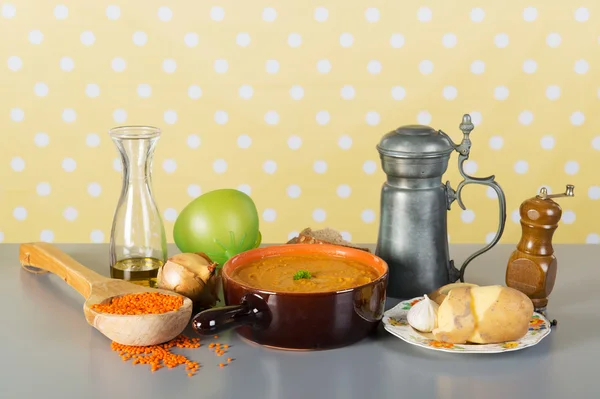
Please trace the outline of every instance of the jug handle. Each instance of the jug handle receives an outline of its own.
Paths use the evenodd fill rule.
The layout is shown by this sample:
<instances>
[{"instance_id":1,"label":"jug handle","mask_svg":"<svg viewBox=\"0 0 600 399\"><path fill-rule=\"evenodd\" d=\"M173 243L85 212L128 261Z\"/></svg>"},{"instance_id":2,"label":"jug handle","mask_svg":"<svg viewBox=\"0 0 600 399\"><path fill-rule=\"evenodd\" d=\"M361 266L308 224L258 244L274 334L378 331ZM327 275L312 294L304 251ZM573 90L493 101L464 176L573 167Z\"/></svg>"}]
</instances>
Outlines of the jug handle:
<instances>
[{"instance_id":1,"label":"jug handle","mask_svg":"<svg viewBox=\"0 0 600 399\"><path fill-rule=\"evenodd\" d=\"M470 132L475 128L471 121L470 115L465 114L459 127L463 133L463 138L460 144L455 144L449 136L440 130L439 133L445 136L452 144L457 152L459 152L458 163L459 172L464 180L459 183L454 195L461 209L467 210L462 200L461 192L464 187L469 184L478 184L492 187L496 193L499 203L499 222L496 234L492 240L484 247L469 256L462 265L459 272L459 278L460 282L464 282L464 276L466 268L470 262L478 256L486 252L494 246L500 239L504 230L506 219L506 200L503 191L496 181L494 175L483 178L473 177L465 173L463 166L465 161L469 158L471 143L469 136Z\"/></svg>"}]
</instances>

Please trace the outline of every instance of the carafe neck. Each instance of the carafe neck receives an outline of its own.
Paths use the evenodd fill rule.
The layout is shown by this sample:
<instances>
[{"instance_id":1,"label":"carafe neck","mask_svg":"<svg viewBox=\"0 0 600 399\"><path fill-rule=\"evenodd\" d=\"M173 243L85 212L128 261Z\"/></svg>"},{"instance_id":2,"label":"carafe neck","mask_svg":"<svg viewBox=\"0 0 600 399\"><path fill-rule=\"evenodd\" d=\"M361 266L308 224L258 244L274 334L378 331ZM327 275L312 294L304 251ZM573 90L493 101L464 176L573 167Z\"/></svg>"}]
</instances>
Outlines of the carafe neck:
<instances>
[{"instance_id":1,"label":"carafe neck","mask_svg":"<svg viewBox=\"0 0 600 399\"><path fill-rule=\"evenodd\" d=\"M124 181L144 180L149 183L151 179L152 164L155 146L159 137L147 138L117 138L113 137L113 140L120 153L123 167L123 175Z\"/></svg>"}]
</instances>

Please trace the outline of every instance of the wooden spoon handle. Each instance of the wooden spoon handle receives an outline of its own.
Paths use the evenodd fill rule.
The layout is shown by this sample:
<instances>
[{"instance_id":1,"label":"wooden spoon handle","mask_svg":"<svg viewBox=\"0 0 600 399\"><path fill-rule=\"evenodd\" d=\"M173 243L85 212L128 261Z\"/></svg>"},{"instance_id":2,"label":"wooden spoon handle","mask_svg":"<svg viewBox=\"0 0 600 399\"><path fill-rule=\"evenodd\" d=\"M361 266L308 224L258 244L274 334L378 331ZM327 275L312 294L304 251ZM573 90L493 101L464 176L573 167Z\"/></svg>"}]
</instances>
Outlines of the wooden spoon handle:
<instances>
[{"instance_id":1,"label":"wooden spoon handle","mask_svg":"<svg viewBox=\"0 0 600 399\"><path fill-rule=\"evenodd\" d=\"M87 268L65 253L56 247L50 244L42 242L20 244L19 259L22 267L29 272L38 274L50 272L60 277L78 292L87 299L90 296L92 284L104 282L107 278Z\"/></svg>"}]
</instances>

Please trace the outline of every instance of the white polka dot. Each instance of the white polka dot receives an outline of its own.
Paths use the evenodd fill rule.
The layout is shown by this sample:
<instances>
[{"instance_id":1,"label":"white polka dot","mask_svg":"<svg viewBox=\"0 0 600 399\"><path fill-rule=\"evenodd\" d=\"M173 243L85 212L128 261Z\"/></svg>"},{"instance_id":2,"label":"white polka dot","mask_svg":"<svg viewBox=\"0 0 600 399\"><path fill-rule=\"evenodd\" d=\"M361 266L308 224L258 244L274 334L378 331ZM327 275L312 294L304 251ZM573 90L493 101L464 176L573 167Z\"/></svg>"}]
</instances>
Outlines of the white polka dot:
<instances>
[{"instance_id":1,"label":"white polka dot","mask_svg":"<svg viewBox=\"0 0 600 399\"><path fill-rule=\"evenodd\" d=\"M503 86L499 86L494 89L494 98L500 101L506 100L509 94L509 90L507 87Z\"/></svg>"},{"instance_id":2,"label":"white polka dot","mask_svg":"<svg viewBox=\"0 0 600 399\"><path fill-rule=\"evenodd\" d=\"M228 70L228 61L223 59L218 59L214 62L213 66L216 73L222 74L227 72Z\"/></svg>"},{"instance_id":3,"label":"white polka dot","mask_svg":"<svg viewBox=\"0 0 600 399\"><path fill-rule=\"evenodd\" d=\"M253 90L252 86L248 85L244 85L239 88L238 93L241 98L246 100L252 98L253 94Z\"/></svg>"},{"instance_id":4,"label":"white polka dot","mask_svg":"<svg viewBox=\"0 0 600 399\"><path fill-rule=\"evenodd\" d=\"M77 165L76 161L72 158L64 158L61 164L64 171L68 172L72 172L76 169Z\"/></svg>"},{"instance_id":5,"label":"white polka dot","mask_svg":"<svg viewBox=\"0 0 600 399\"><path fill-rule=\"evenodd\" d=\"M218 111L216 111L214 115L214 119L217 124L222 125L226 124L228 121L228 115L226 111L220 110Z\"/></svg>"},{"instance_id":6,"label":"white polka dot","mask_svg":"<svg viewBox=\"0 0 600 399\"><path fill-rule=\"evenodd\" d=\"M491 232L487 234L486 233L485 242L487 244L491 243L494 238L495 238L496 234L496 232Z\"/></svg>"},{"instance_id":7,"label":"white polka dot","mask_svg":"<svg viewBox=\"0 0 600 399\"><path fill-rule=\"evenodd\" d=\"M97 197L101 194L102 190L102 189L99 183L93 182L88 185L87 190L88 194L93 197Z\"/></svg>"},{"instance_id":8,"label":"white polka dot","mask_svg":"<svg viewBox=\"0 0 600 399\"><path fill-rule=\"evenodd\" d=\"M368 22L373 23L379 21L380 17L380 13L378 9L376 8L370 7L372 8L367 8L365 12L365 17Z\"/></svg>"},{"instance_id":9,"label":"white polka dot","mask_svg":"<svg viewBox=\"0 0 600 399\"><path fill-rule=\"evenodd\" d=\"M24 120L25 114L23 110L19 108L14 108L10 110L10 117L12 121L16 122L20 122Z\"/></svg>"},{"instance_id":10,"label":"white polka dot","mask_svg":"<svg viewBox=\"0 0 600 399\"><path fill-rule=\"evenodd\" d=\"M4 240L4 233L0 231L0 242L3 242Z\"/></svg>"},{"instance_id":11,"label":"white polka dot","mask_svg":"<svg viewBox=\"0 0 600 399\"><path fill-rule=\"evenodd\" d=\"M427 22L431 21L432 17L432 12L430 8L426 7L420 7L417 11L417 19L421 22Z\"/></svg>"},{"instance_id":12,"label":"white polka dot","mask_svg":"<svg viewBox=\"0 0 600 399\"><path fill-rule=\"evenodd\" d=\"M550 135L546 135L548 136L543 136L540 141L541 148L546 150L550 150L554 148L555 144L555 138Z\"/></svg>"},{"instance_id":13,"label":"white polka dot","mask_svg":"<svg viewBox=\"0 0 600 399\"><path fill-rule=\"evenodd\" d=\"M246 32L240 32L242 33L238 33L236 37L236 42L239 46L243 47L247 47L250 43L251 42L251 38L249 34Z\"/></svg>"},{"instance_id":14,"label":"white polka dot","mask_svg":"<svg viewBox=\"0 0 600 399\"><path fill-rule=\"evenodd\" d=\"M392 98L397 101L400 101L404 99L406 95L406 91L403 87L399 86L394 86L393 88L392 86L391 94Z\"/></svg>"},{"instance_id":15,"label":"white polka dot","mask_svg":"<svg viewBox=\"0 0 600 399\"><path fill-rule=\"evenodd\" d=\"M556 48L560 45L562 40L560 35L557 33L550 33L546 38L546 42L548 46L552 48Z\"/></svg>"},{"instance_id":16,"label":"white polka dot","mask_svg":"<svg viewBox=\"0 0 600 399\"><path fill-rule=\"evenodd\" d=\"M523 174L527 173L528 169L528 162L523 160L519 160L521 161L517 161L514 165L514 168L515 172L519 174Z\"/></svg>"},{"instance_id":17,"label":"white polka dot","mask_svg":"<svg viewBox=\"0 0 600 399\"><path fill-rule=\"evenodd\" d=\"M118 172L122 172L122 167L123 167L121 158L115 158L113 161L113 169Z\"/></svg>"},{"instance_id":18,"label":"white polka dot","mask_svg":"<svg viewBox=\"0 0 600 399\"><path fill-rule=\"evenodd\" d=\"M115 109L113 113L113 118L116 123L124 123L127 119L127 112L123 109Z\"/></svg>"},{"instance_id":19,"label":"white polka dot","mask_svg":"<svg viewBox=\"0 0 600 399\"><path fill-rule=\"evenodd\" d=\"M165 73L171 74L175 72L177 67L177 64L175 60L171 58L170 58L163 60L162 66ZM215 68L216 70L216 66L215 64Z\"/></svg>"},{"instance_id":20,"label":"white polka dot","mask_svg":"<svg viewBox=\"0 0 600 399\"><path fill-rule=\"evenodd\" d=\"M115 57L111 62L111 66L114 71L117 72L123 72L126 68L127 64L125 60L123 58L119 57Z\"/></svg>"},{"instance_id":21,"label":"white polka dot","mask_svg":"<svg viewBox=\"0 0 600 399\"><path fill-rule=\"evenodd\" d=\"M600 244L600 235L593 233L591 233L587 235L586 239L586 243L589 244Z\"/></svg>"},{"instance_id":22,"label":"white polka dot","mask_svg":"<svg viewBox=\"0 0 600 399\"><path fill-rule=\"evenodd\" d=\"M41 182L43 183L39 183L36 187L36 191L39 196L48 196L51 192L51 188L50 184L46 182Z\"/></svg>"},{"instance_id":23,"label":"white polka dot","mask_svg":"<svg viewBox=\"0 0 600 399\"><path fill-rule=\"evenodd\" d=\"M338 145L341 149L346 150L350 149L352 146L353 141L351 137L347 135L342 135L338 140Z\"/></svg>"},{"instance_id":24,"label":"white polka dot","mask_svg":"<svg viewBox=\"0 0 600 399\"><path fill-rule=\"evenodd\" d=\"M579 126L583 124L585 120L585 117L583 113L579 111L575 111L577 112L572 113L570 117L570 121L572 125Z\"/></svg>"},{"instance_id":25,"label":"white polka dot","mask_svg":"<svg viewBox=\"0 0 600 399\"><path fill-rule=\"evenodd\" d=\"M104 241L104 233L100 230L99 230L95 229L97 230L92 230L90 234L90 241L93 243L103 243Z\"/></svg>"},{"instance_id":26,"label":"white polka dot","mask_svg":"<svg viewBox=\"0 0 600 399\"><path fill-rule=\"evenodd\" d=\"M318 72L322 74L326 74L330 72L332 67L330 61L325 59L323 60L319 60L317 63L317 68Z\"/></svg>"},{"instance_id":27,"label":"white polka dot","mask_svg":"<svg viewBox=\"0 0 600 399\"><path fill-rule=\"evenodd\" d=\"M346 100L350 100L354 98L355 96L355 90L353 86L349 85L344 85L341 90L340 93L342 98Z\"/></svg>"},{"instance_id":28,"label":"white polka dot","mask_svg":"<svg viewBox=\"0 0 600 399\"><path fill-rule=\"evenodd\" d=\"M365 120L367 124L371 126L375 126L379 124L380 122L380 116L378 112L374 111L368 111L366 115Z\"/></svg>"},{"instance_id":29,"label":"white polka dot","mask_svg":"<svg viewBox=\"0 0 600 399\"><path fill-rule=\"evenodd\" d=\"M524 72L528 74L532 74L536 72L537 68L537 63L533 60L529 59L525 61L524 62L522 67Z\"/></svg>"},{"instance_id":30,"label":"white polka dot","mask_svg":"<svg viewBox=\"0 0 600 399\"><path fill-rule=\"evenodd\" d=\"M187 32L184 36L184 42L186 46L192 48L197 46L199 42L199 36L197 33L193 32Z\"/></svg>"},{"instance_id":31,"label":"white polka dot","mask_svg":"<svg viewBox=\"0 0 600 399\"><path fill-rule=\"evenodd\" d=\"M546 97L551 100L555 100L559 98L561 94L561 89L559 86L555 85L551 85L546 88Z\"/></svg>"},{"instance_id":32,"label":"white polka dot","mask_svg":"<svg viewBox=\"0 0 600 399\"><path fill-rule=\"evenodd\" d=\"M589 65L587 61L582 59L577 61L576 62L574 66L574 71L578 74L583 74L587 73L589 69Z\"/></svg>"},{"instance_id":33,"label":"white polka dot","mask_svg":"<svg viewBox=\"0 0 600 399\"><path fill-rule=\"evenodd\" d=\"M38 45L42 43L44 37L43 33L39 30L34 30L30 32L29 33L28 37L31 44Z\"/></svg>"},{"instance_id":34,"label":"white polka dot","mask_svg":"<svg viewBox=\"0 0 600 399\"><path fill-rule=\"evenodd\" d=\"M485 69L485 64L484 62L480 60L476 60L471 64L470 69L473 74L477 74L478 75L484 73Z\"/></svg>"},{"instance_id":35,"label":"white polka dot","mask_svg":"<svg viewBox=\"0 0 600 399\"><path fill-rule=\"evenodd\" d=\"M343 231L339 233L345 241L350 242L352 241L352 237L350 233L346 231Z\"/></svg>"},{"instance_id":36,"label":"white polka dot","mask_svg":"<svg viewBox=\"0 0 600 399\"><path fill-rule=\"evenodd\" d=\"M468 114L471 116L472 123L476 126L480 125L482 122L482 114L479 112L477 111L473 111Z\"/></svg>"},{"instance_id":37,"label":"white polka dot","mask_svg":"<svg viewBox=\"0 0 600 399\"><path fill-rule=\"evenodd\" d=\"M49 90L47 85L46 84L42 82L39 82L34 85L34 92L37 96L44 97L48 94Z\"/></svg>"},{"instance_id":38,"label":"white polka dot","mask_svg":"<svg viewBox=\"0 0 600 399\"><path fill-rule=\"evenodd\" d=\"M315 209L312 214L313 220L320 223L320 222L324 222L326 219L326 211L322 209Z\"/></svg>"},{"instance_id":39,"label":"white polka dot","mask_svg":"<svg viewBox=\"0 0 600 399\"><path fill-rule=\"evenodd\" d=\"M497 48L505 48L508 46L509 42L509 38L507 34L505 33L499 33L501 34L497 34L494 38L494 42Z\"/></svg>"},{"instance_id":40,"label":"white polka dot","mask_svg":"<svg viewBox=\"0 0 600 399\"><path fill-rule=\"evenodd\" d=\"M525 110L527 111L522 111L519 115L518 119L521 124L526 125L530 125L533 121L534 117L532 112Z\"/></svg>"},{"instance_id":41,"label":"white polka dot","mask_svg":"<svg viewBox=\"0 0 600 399\"><path fill-rule=\"evenodd\" d=\"M54 15L56 19L61 20L65 19L68 17L69 11L66 5L56 5L54 9Z\"/></svg>"},{"instance_id":42,"label":"white polka dot","mask_svg":"<svg viewBox=\"0 0 600 399\"><path fill-rule=\"evenodd\" d=\"M477 23L482 22L485 17L485 11L481 8L473 8L470 12L470 18L472 21Z\"/></svg>"},{"instance_id":43,"label":"white polka dot","mask_svg":"<svg viewBox=\"0 0 600 399\"><path fill-rule=\"evenodd\" d=\"M11 167L14 171L19 172L23 171L25 167L25 162L23 158L19 157L15 157L13 158L12 158L10 163Z\"/></svg>"},{"instance_id":44,"label":"white polka dot","mask_svg":"<svg viewBox=\"0 0 600 399\"><path fill-rule=\"evenodd\" d=\"M475 218L475 214L473 210L467 209L461 211L461 219L463 223L467 223L468 224L473 222Z\"/></svg>"},{"instance_id":45,"label":"white polka dot","mask_svg":"<svg viewBox=\"0 0 600 399\"><path fill-rule=\"evenodd\" d=\"M322 110L322 111L317 112L316 117L315 116L316 122L320 125L325 125L329 123L330 119L330 115L328 111L326 111Z\"/></svg>"},{"instance_id":46,"label":"white polka dot","mask_svg":"<svg viewBox=\"0 0 600 399\"><path fill-rule=\"evenodd\" d=\"M323 174L327 172L328 166L325 160L319 160L314 162L313 167L314 172L318 174Z\"/></svg>"},{"instance_id":47,"label":"white polka dot","mask_svg":"<svg viewBox=\"0 0 600 399\"><path fill-rule=\"evenodd\" d=\"M588 197L593 200L599 200L600 198L600 186L591 186L588 190Z\"/></svg>"},{"instance_id":48,"label":"white polka dot","mask_svg":"<svg viewBox=\"0 0 600 399\"><path fill-rule=\"evenodd\" d=\"M583 7L580 7L575 10L574 16L576 21L579 22L586 22L589 18L589 13L588 9Z\"/></svg>"},{"instance_id":49,"label":"white polka dot","mask_svg":"<svg viewBox=\"0 0 600 399\"><path fill-rule=\"evenodd\" d=\"M80 36L80 40L84 46L90 46L94 44L96 39L94 33L90 31L83 31Z\"/></svg>"},{"instance_id":50,"label":"white polka dot","mask_svg":"<svg viewBox=\"0 0 600 399\"><path fill-rule=\"evenodd\" d=\"M16 8L13 4L9 3L4 3L2 6L2 14L3 18L10 19L15 17L16 13Z\"/></svg>"},{"instance_id":51,"label":"white polka dot","mask_svg":"<svg viewBox=\"0 0 600 399\"><path fill-rule=\"evenodd\" d=\"M64 109L62 113L62 118L64 122L71 123L75 122L76 118L76 114L75 110L68 108L66 109Z\"/></svg>"},{"instance_id":52,"label":"white polka dot","mask_svg":"<svg viewBox=\"0 0 600 399\"><path fill-rule=\"evenodd\" d=\"M363 163L363 167L362 168L365 173L370 175L375 173L377 166L377 164L372 160L368 160Z\"/></svg>"},{"instance_id":53,"label":"white polka dot","mask_svg":"<svg viewBox=\"0 0 600 399\"><path fill-rule=\"evenodd\" d=\"M165 172L170 174L175 172L177 168L177 164L175 160L173 159L165 159L162 164L162 166Z\"/></svg>"},{"instance_id":54,"label":"white polka dot","mask_svg":"<svg viewBox=\"0 0 600 399\"><path fill-rule=\"evenodd\" d=\"M496 199L498 196L496 191L491 187L487 187L486 192L487 197L491 199Z\"/></svg>"},{"instance_id":55,"label":"white polka dot","mask_svg":"<svg viewBox=\"0 0 600 399\"><path fill-rule=\"evenodd\" d=\"M287 42L290 47L295 48L299 47L302 43L302 38L300 34L298 33L292 33L288 35L288 39Z\"/></svg>"},{"instance_id":56,"label":"white polka dot","mask_svg":"<svg viewBox=\"0 0 600 399\"><path fill-rule=\"evenodd\" d=\"M511 214L511 219L513 222L514 223L519 224L521 219L520 213L519 209L515 209L517 210L513 210L513 211Z\"/></svg>"},{"instance_id":57,"label":"white polka dot","mask_svg":"<svg viewBox=\"0 0 600 399\"><path fill-rule=\"evenodd\" d=\"M188 136L186 141L189 148L194 149L198 148L201 144L201 139L198 135L194 134L192 134Z\"/></svg>"},{"instance_id":58,"label":"white polka dot","mask_svg":"<svg viewBox=\"0 0 600 399\"><path fill-rule=\"evenodd\" d=\"M421 74L427 75L432 73L434 68L433 62L429 60L424 60L419 63L419 70Z\"/></svg>"},{"instance_id":59,"label":"white polka dot","mask_svg":"<svg viewBox=\"0 0 600 399\"><path fill-rule=\"evenodd\" d=\"M238 135L237 142L238 147L243 148L241 149L246 149L250 147L252 143L252 140L250 136L244 134L239 136Z\"/></svg>"},{"instance_id":60,"label":"white polka dot","mask_svg":"<svg viewBox=\"0 0 600 399\"><path fill-rule=\"evenodd\" d=\"M600 136L597 136L592 139L592 147L596 150L600 150Z\"/></svg>"},{"instance_id":61,"label":"white polka dot","mask_svg":"<svg viewBox=\"0 0 600 399\"><path fill-rule=\"evenodd\" d=\"M348 198L351 194L351 188L349 185L343 184L338 186L336 191L337 195L341 198Z\"/></svg>"},{"instance_id":62,"label":"white polka dot","mask_svg":"<svg viewBox=\"0 0 600 399\"><path fill-rule=\"evenodd\" d=\"M423 125L427 125L430 123L431 123L432 118L431 114L427 111L420 111L417 115L417 121L418 123Z\"/></svg>"},{"instance_id":63,"label":"white polka dot","mask_svg":"<svg viewBox=\"0 0 600 399\"><path fill-rule=\"evenodd\" d=\"M390 45L394 48L401 48L404 46L405 42L405 38L402 34L398 33L395 33L391 35L390 40Z\"/></svg>"},{"instance_id":64,"label":"white polka dot","mask_svg":"<svg viewBox=\"0 0 600 399\"><path fill-rule=\"evenodd\" d=\"M301 86L295 85L296 86L292 86L290 90L290 96L295 100L299 100L303 98L304 94L304 90Z\"/></svg>"},{"instance_id":65,"label":"white polka dot","mask_svg":"<svg viewBox=\"0 0 600 399\"><path fill-rule=\"evenodd\" d=\"M221 21L224 19L225 15L225 11L222 7L218 6L212 6L210 10L210 16L212 20L217 21Z\"/></svg>"},{"instance_id":66,"label":"white polka dot","mask_svg":"<svg viewBox=\"0 0 600 399\"><path fill-rule=\"evenodd\" d=\"M50 230L42 230L40 233L40 240L44 242L53 242L54 238L54 233Z\"/></svg>"},{"instance_id":67,"label":"white polka dot","mask_svg":"<svg viewBox=\"0 0 600 399\"><path fill-rule=\"evenodd\" d=\"M90 133L86 135L86 145L90 147L98 147L100 144L100 138L97 134L93 133Z\"/></svg>"},{"instance_id":68,"label":"white polka dot","mask_svg":"<svg viewBox=\"0 0 600 399\"><path fill-rule=\"evenodd\" d=\"M24 207L20 206L13 209L13 217L18 220L25 220L27 217L28 213L26 209Z\"/></svg>"},{"instance_id":69,"label":"white polka dot","mask_svg":"<svg viewBox=\"0 0 600 399\"><path fill-rule=\"evenodd\" d=\"M192 198L196 198L202 194L202 191L200 186L196 184L189 184L187 188L187 194Z\"/></svg>"},{"instance_id":70,"label":"white polka dot","mask_svg":"<svg viewBox=\"0 0 600 399\"><path fill-rule=\"evenodd\" d=\"M287 143L289 148L293 150L296 150L300 148L302 144L302 140L299 136L295 135L293 135L289 137Z\"/></svg>"},{"instance_id":71,"label":"white polka dot","mask_svg":"<svg viewBox=\"0 0 600 399\"><path fill-rule=\"evenodd\" d=\"M63 213L63 217L69 221L73 221L77 218L78 214L78 210L73 207L67 207Z\"/></svg>"},{"instance_id":72,"label":"white polka dot","mask_svg":"<svg viewBox=\"0 0 600 399\"><path fill-rule=\"evenodd\" d=\"M361 212L361 218L363 222L367 223L371 223L375 221L375 213L374 211L370 209L366 209Z\"/></svg>"},{"instance_id":73,"label":"white polka dot","mask_svg":"<svg viewBox=\"0 0 600 399\"><path fill-rule=\"evenodd\" d=\"M277 165L275 161L271 160L268 160L263 163L263 170L268 174L273 174L275 173L277 169Z\"/></svg>"},{"instance_id":74,"label":"white polka dot","mask_svg":"<svg viewBox=\"0 0 600 399\"><path fill-rule=\"evenodd\" d=\"M48 134L41 132L40 133L36 133L34 137L34 144L38 147L46 147L49 143L49 138Z\"/></svg>"},{"instance_id":75,"label":"white polka dot","mask_svg":"<svg viewBox=\"0 0 600 399\"><path fill-rule=\"evenodd\" d=\"M23 64L21 58L17 56L10 56L7 61L8 68L13 71L17 71L21 69Z\"/></svg>"},{"instance_id":76,"label":"white polka dot","mask_svg":"<svg viewBox=\"0 0 600 399\"><path fill-rule=\"evenodd\" d=\"M173 208L166 208L164 212L164 217L166 221L173 222L177 219L177 211Z\"/></svg>"},{"instance_id":77,"label":"white polka dot","mask_svg":"<svg viewBox=\"0 0 600 399\"><path fill-rule=\"evenodd\" d=\"M172 11L169 7L165 6L161 6L158 10L158 17L161 21L166 22L171 20L173 16L173 12Z\"/></svg>"},{"instance_id":78,"label":"white polka dot","mask_svg":"<svg viewBox=\"0 0 600 399\"><path fill-rule=\"evenodd\" d=\"M188 97L193 100L197 100L198 99L202 96L203 92L201 88L199 86L195 85L192 85L188 87Z\"/></svg>"},{"instance_id":79,"label":"white polka dot","mask_svg":"<svg viewBox=\"0 0 600 399\"><path fill-rule=\"evenodd\" d=\"M115 5L109 5L106 9L106 16L111 20L115 20L119 19L121 14L120 7Z\"/></svg>"},{"instance_id":80,"label":"white polka dot","mask_svg":"<svg viewBox=\"0 0 600 399\"><path fill-rule=\"evenodd\" d=\"M66 57L66 56L61 58L59 62L61 70L68 72L72 71L74 68L74 60L70 57Z\"/></svg>"},{"instance_id":81,"label":"white polka dot","mask_svg":"<svg viewBox=\"0 0 600 399\"><path fill-rule=\"evenodd\" d=\"M218 159L213 162L213 169L215 172L216 173L221 174L226 172L228 168L228 166L227 162L223 159Z\"/></svg>"},{"instance_id":82,"label":"white polka dot","mask_svg":"<svg viewBox=\"0 0 600 399\"><path fill-rule=\"evenodd\" d=\"M237 187L237 190L242 192L249 196L251 195L252 191L251 187L247 184L242 184Z\"/></svg>"},{"instance_id":83,"label":"white polka dot","mask_svg":"<svg viewBox=\"0 0 600 399\"><path fill-rule=\"evenodd\" d=\"M272 222L276 220L277 214L275 210L270 208L268 208L264 210L262 216L264 221L267 222Z\"/></svg>"},{"instance_id":84,"label":"white polka dot","mask_svg":"<svg viewBox=\"0 0 600 399\"><path fill-rule=\"evenodd\" d=\"M473 175L477 172L478 166L476 162L472 160L468 160L463 164L463 168L466 174Z\"/></svg>"},{"instance_id":85,"label":"white polka dot","mask_svg":"<svg viewBox=\"0 0 600 399\"><path fill-rule=\"evenodd\" d=\"M538 10L534 7L527 7L523 10L523 14L522 14L524 21L528 22L532 22L536 20L538 15Z\"/></svg>"},{"instance_id":86,"label":"white polka dot","mask_svg":"<svg viewBox=\"0 0 600 399\"><path fill-rule=\"evenodd\" d=\"M296 231L291 231L293 232L288 233L288 240L292 240L292 239L297 237L300 234Z\"/></svg>"},{"instance_id":87,"label":"white polka dot","mask_svg":"<svg viewBox=\"0 0 600 399\"><path fill-rule=\"evenodd\" d=\"M567 161L564 168L565 173L569 175L574 175L578 173L579 169L579 163L575 161Z\"/></svg>"},{"instance_id":88,"label":"white polka dot","mask_svg":"<svg viewBox=\"0 0 600 399\"><path fill-rule=\"evenodd\" d=\"M368 62L367 68L368 72L372 74L377 74L381 73L382 67L380 61L376 60L372 60Z\"/></svg>"},{"instance_id":89,"label":"white polka dot","mask_svg":"<svg viewBox=\"0 0 600 399\"><path fill-rule=\"evenodd\" d=\"M574 212L570 210L566 210L568 211L563 212L561 219L562 222L566 224L571 224L575 222L576 218L576 216Z\"/></svg>"},{"instance_id":90,"label":"white polka dot","mask_svg":"<svg viewBox=\"0 0 600 399\"><path fill-rule=\"evenodd\" d=\"M277 17L277 11L273 8L271 7L267 7L263 9L262 16L263 21L268 22L273 22Z\"/></svg>"},{"instance_id":91,"label":"white polka dot","mask_svg":"<svg viewBox=\"0 0 600 399\"><path fill-rule=\"evenodd\" d=\"M266 72L270 74L275 74L279 71L280 65L279 67L279 62L276 60L268 60L265 65Z\"/></svg>"},{"instance_id":92,"label":"white polka dot","mask_svg":"<svg viewBox=\"0 0 600 399\"><path fill-rule=\"evenodd\" d=\"M457 42L457 38L455 34L451 33L446 33L442 38L442 43L445 48L453 48L456 46Z\"/></svg>"},{"instance_id":93,"label":"white polka dot","mask_svg":"<svg viewBox=\"0 0 600 399\"><path fill-rule=\"evenodd\" d=\"M178 118L177 112L173 110L168 110L164 112L163 117L165 123L170 124L174 124L177 122Z\"/></svg>"},{"instance_id":94,"label":"white polka dot","mask_svg":"<svg viewBox=\"0 0 600 399\"><path fill-rule=\"evenodd\" d=\"M95 98L99 96L100 94L100 87L96 84L87 84L85 90L86 95L91 98Z\"/></svg>"},{"instance_id":95,"label":"white polka dot","mask_svg":"<svg viewBox=\"0 0 600 399\"><path fill-rule=\"evenodd\" d=\"M152 93L152 89L150 85L148 84L139 84L137 87L137 93L139 97L144 98L148 98L150 97Z\"/></svg>"},{"instance_id":96,"label":"white polka dot","mask_svg":"<svg viewBox=\"0 0 600 399\"><path fill-rule=\"evenodd\" d=\"M329 13L328 14L328 9L324 7L317 7L315 9L313 17L318 22L323 22L327 21Z\"/></svg>"},{"instance_id":97,"label":"white polka dot","mask_svg":"<svg viewBox=\"0 0 600 399\"><path fill-rule=\"evenodd\" d=\"M147 35L145 32L141 31L137 31L133 33L132 39L133 43L137 46L144 46L147 42Z\"/></svg>"},{"instance_id":98,"label":"white polka dot","mask_svg":"<svg viewBox=\"0 0 600 399\"><path fill-rule=\"evenodd\" d=\"M271 111L267 111L264 117L265 122L269 125L274 125L278 124L280 119L279 115L276 111L270 110Z\"/></svg>"},{"instance_id":99,"label":"white polka dot","mask_svg":"<svg viewBox=\"0 0 600 399\"><path fill-rule=\"evenodd\" d=\"M354 42L354 38L352 34L347 32L341 34L339 40L340 45L345 48L348 48L352 46Z\"/></svg>"},{"instance_id":100,"label":"white polka dot","mask_svg":"<svg viewBox=\"0 0 600 399\"><path fill-rule=\"evenodd\" d=\"M298 198L301 194L301 188L297 185L294 184L287 187L286 191L287 195L291 198Z\"/></svg>"}]
</instances>

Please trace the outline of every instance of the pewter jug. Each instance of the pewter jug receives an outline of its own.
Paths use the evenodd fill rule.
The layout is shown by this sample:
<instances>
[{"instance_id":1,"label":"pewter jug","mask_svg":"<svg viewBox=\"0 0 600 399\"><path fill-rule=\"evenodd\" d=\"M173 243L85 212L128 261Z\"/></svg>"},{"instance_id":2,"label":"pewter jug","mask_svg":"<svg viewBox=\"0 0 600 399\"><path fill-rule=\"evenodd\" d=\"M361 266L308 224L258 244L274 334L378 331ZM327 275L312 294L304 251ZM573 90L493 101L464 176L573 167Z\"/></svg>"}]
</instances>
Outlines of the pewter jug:
<instances>
[{"instance_id":1,"label":"pewter jug","mask_svg":"<svg viewBox=\"0 0 600 399\"><path fill-rule=\"evenodd\" d=\"M501 239L506 219L506 205L504 193L495 180L495 176L480 178L467 175L462 166L469 157L471 145L469 135L474 128L469 115L465 114L459 127L463 134L461 144L455 144L445 132L421 125L406 125L386 134L377 146L380 156L382 168L388 177L382 188L380 203L380 220L376 254L389 264L388 296L395 298L411 298L428 293L442 286L459 280L463 283L466 266L476 257L491 249ZM449 256L447 224L447 211L451 209L451 205L456 199L462 210L466 209L461 197L461 191L468 184L488 185L496 191L499 202L499 225L494 238L484 247L467 258L458 270ZM442 179L453 151L458 151L458 169L464 180L459 183L455 191L448 180L444 185Z\"/></svg>"}]
</instances>

